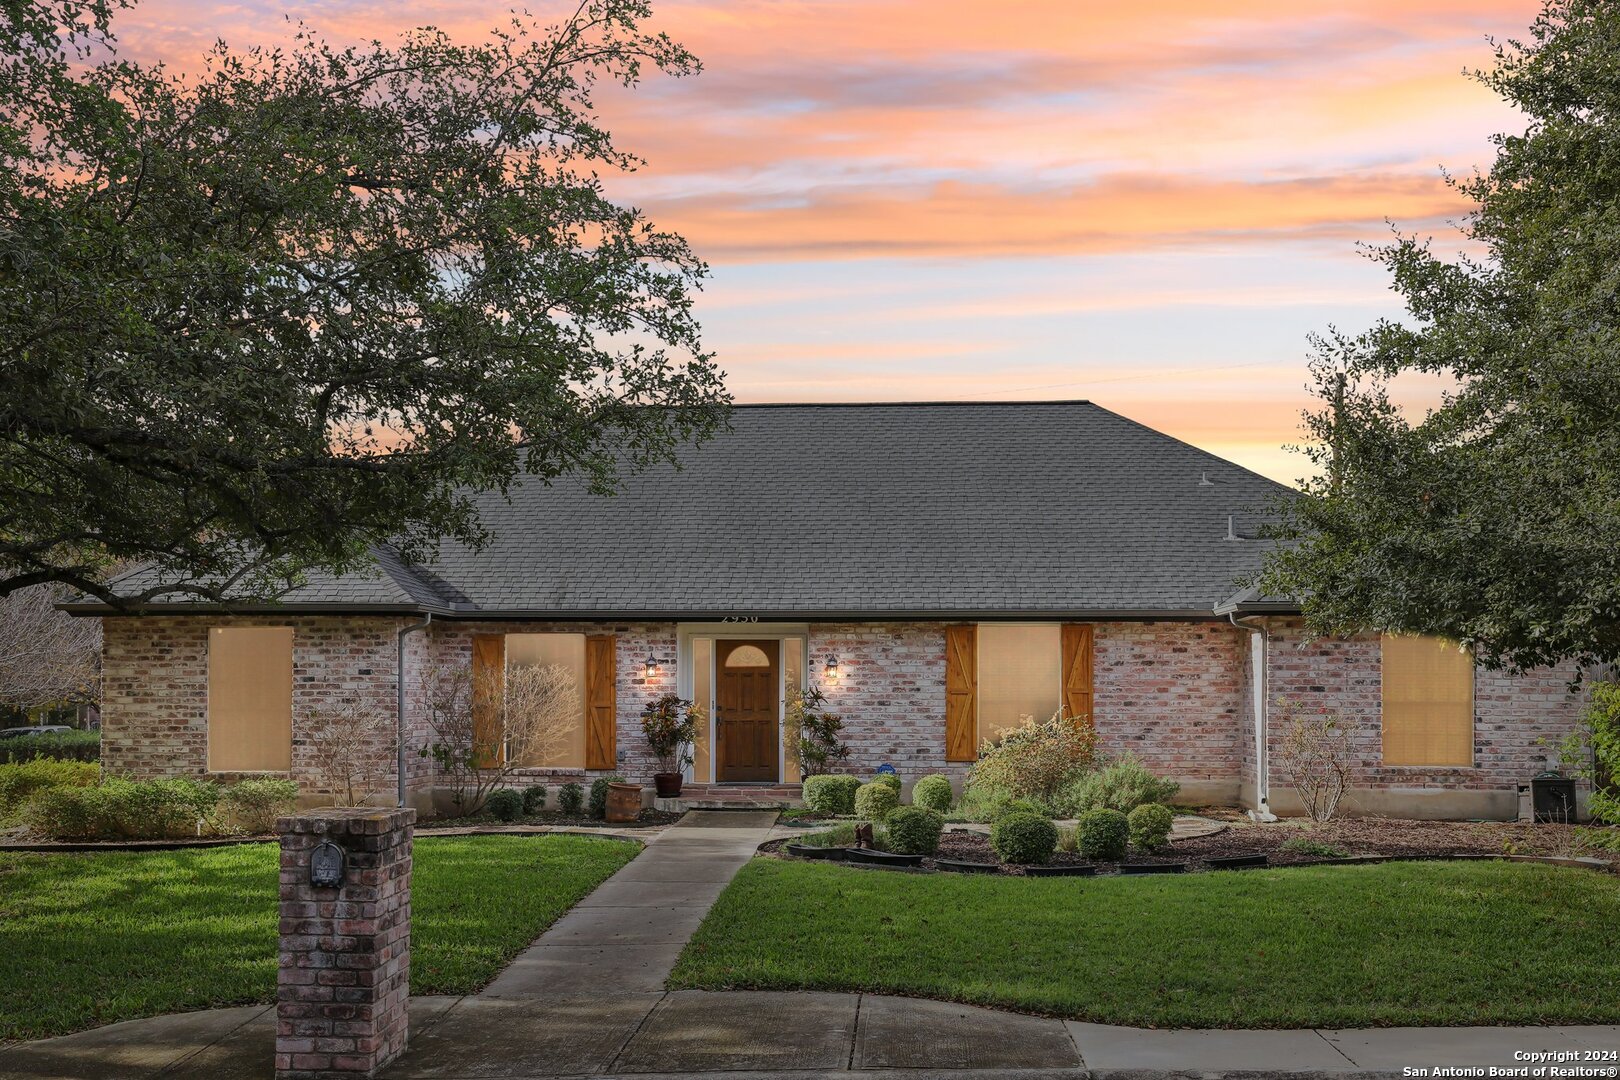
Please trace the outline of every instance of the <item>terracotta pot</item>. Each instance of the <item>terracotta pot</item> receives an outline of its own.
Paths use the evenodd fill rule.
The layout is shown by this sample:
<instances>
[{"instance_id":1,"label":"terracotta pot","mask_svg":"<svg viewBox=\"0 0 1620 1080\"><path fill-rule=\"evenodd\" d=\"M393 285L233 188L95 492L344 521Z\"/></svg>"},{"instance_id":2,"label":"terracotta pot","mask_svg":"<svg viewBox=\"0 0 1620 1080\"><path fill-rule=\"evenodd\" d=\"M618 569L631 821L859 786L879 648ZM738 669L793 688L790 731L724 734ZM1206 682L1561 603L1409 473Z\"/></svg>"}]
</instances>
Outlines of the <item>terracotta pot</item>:
<instances>
[{"instance_id":1,"label":"terracotta pot","mask_svg":"<svg viewBox=\"0 0 1620 1080\"><path fill-rule=\"evenodd\" d=\"M672 798L679 797L682 789L683 775L678 772L662 772L654 774L656 794L660 798Z\"/></svg>"},{"instance_id":2,"label":"terracotta pot","mask_svg":"<svg viewBox=\"0 0 1620 1080\"><path fill-rule=\"evenodd\" d=\"M613 783L608 785L608 793L605 817L609 823L624 823L636 821L641 809L641 789L639 785L626 783Z\"/></svg>"}]
</instances>

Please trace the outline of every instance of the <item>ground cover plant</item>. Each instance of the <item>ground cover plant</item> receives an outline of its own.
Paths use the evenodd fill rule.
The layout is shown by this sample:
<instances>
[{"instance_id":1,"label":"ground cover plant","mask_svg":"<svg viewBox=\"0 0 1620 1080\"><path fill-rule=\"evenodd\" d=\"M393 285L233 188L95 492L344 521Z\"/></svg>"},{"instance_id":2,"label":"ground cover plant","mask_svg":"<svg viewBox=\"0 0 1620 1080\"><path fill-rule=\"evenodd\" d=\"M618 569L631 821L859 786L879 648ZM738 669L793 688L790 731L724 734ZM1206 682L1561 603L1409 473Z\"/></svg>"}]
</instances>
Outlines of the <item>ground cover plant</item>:
<instances>
[{"instance_id":1,"label":"ground cover plant","mask_svg":"<svg viewBox=\"0 0 1620 1080\"><path fill-rule=\"evenodd\" d=\"M277 847L269 843L179 851L53 854L0 853L0 1042L51 1035L164 1012L273 1001L275 989ZM479 836L418 839L415 850L411 984L412 994L466 994L485 984L510 958L640 849L632 842L568 836Z\"/></svg>"},{"instance_id":2,"label":"ground cover plant","mask_svg":"<svg viewBox=\"0 0 1620 1080\"><path fill-rule=\"evenodd\" d=\"M1616 926L1620 924L1620 889L1612 875L1531 864L1422 862L1141 878L1053 879L910 874L760 858L734 879L681 957L670 980L674 988L859 990L939 998L1129 1025L1266 1027L1455 1024L1613 1023L1620 1019Z\"/></svg>"}]
</instances>

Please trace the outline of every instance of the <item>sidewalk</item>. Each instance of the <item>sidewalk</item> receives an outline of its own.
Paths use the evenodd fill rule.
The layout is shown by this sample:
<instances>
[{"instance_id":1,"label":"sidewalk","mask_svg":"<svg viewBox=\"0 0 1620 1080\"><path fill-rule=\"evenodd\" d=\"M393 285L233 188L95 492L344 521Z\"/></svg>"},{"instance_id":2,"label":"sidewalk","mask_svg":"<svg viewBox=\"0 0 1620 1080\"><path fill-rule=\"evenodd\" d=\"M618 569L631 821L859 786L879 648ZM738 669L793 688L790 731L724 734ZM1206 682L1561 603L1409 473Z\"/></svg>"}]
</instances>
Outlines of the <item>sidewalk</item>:
<instances>
[{"instance_id":1,"label":"sidewalk","mask_svg":"<svg viewBox=\"0 0 1620 1080\"><path fill-rule=\"evenodd\" d=\"M383 1074L388 1080L468 1080L587 1076L777 1078L855 1077L899 1072L918 1077L1067 1077L1361 1074L1400 1076L1403 1068L1531 1066L1515 1053L1620 1050L1620 1027L1553 1027L1258 1031L1161 1031L1079 1023L919 999L847 993L663 991L664 983L680 952L722 890L770 832L776 813L694 811L650 842L644 851L551 927L477 997L412 999L410 1049ZM273 1074L274 1006L256 1006L155 1017L0 1050L0 1080L268 1080ZM1559 1064L1613 1070L1614 1062L1573 1059Z\"/></svg>"},{"instance_id":2,"label":"sidewalk","mask_svg":"<svg viewBox=\"0 0 1620 1080\"><path fill-rule=\"evenodd\" d=\"M1315 1074L1400 1076L1403 1068L1536 1066L1513 1056L1526 1051L1620 1050L1620 1027L1557 1027L1253 1031L1158 1031L1069 1022L925 1000L858 994L682 991L582 999L414 998L411 1048L383 1074L388 1080L469 1080L561 1077L696 1077L853 1078L899 1072L916 1077L1051 1078ZM10 1080L267 1080L272 1076L273 1007L255 1006L135 1021L0 1051L0 1076ZM1563 1064L1612 1069L1613 1062L1571 1060Z\"/></svg>"}]
</instances>

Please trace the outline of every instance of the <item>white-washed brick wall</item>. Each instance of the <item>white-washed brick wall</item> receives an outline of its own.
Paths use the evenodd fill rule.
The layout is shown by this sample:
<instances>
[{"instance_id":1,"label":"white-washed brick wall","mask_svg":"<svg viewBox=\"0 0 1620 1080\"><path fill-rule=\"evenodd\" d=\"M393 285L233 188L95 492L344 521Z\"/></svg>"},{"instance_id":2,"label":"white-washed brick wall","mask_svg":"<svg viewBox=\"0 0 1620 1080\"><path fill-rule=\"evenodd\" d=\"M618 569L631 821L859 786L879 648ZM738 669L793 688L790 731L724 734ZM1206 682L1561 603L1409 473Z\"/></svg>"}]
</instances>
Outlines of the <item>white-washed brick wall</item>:
<instances>
[{"instance_id":1,"label":"white-washed brick wall","mask_svg":"<svg viewBox=\"0 0 1620 1080\"><path fill-rule=\"evenodd\" d=\"M102 760L109 772L140 778L207 774L207 631L214 626L291 626L293 630L293 712L291 770L285 774L299 783L304 796L325 794L304 730L310 710L341 701L392 718L395 714L395 633L408 620L380 617L303 616L278 618L270 616L121 616L104 619L104 689ZM380 787L392 792L395 772L393 727L385 724L371 747Z\"/></svg>"},{"instance_id":2,"label":"white-washed brick wall","mask_svg":"<svg viewBox=\"0 0 1620 1080\"><path fill-rule=\"evenodd\" d=\"M1242 727L1246 719L1243 690L1246 635L1224 621L1103 622L1094 629L1094 716L1101 750L1106 754L1135 753L1152 772L1177 780L1235 781L1240 772Z\"/></svg>"},{"instance_id":3,"label":"white-washed brick wall","mask_svg":"<svg viewBox=\"0 0 1620 1080\"><path fill-rule=\"evenodd\" d=\"M1496 790L1512 789L1542 769L1555 744L1578 725L1588 699L1584 688L1571 692L1574 667L1540 669L1518 676L1478 667L1475 678L1474 767L1391 767L1382 764L1380 646L1376 634L1346 639L1314 638L1298 619L1271 620L1270 689L1272 716L1270 731L1272 786L1286 785L1277 749L1285 726L1283 701L1305 710L1329 709L1361 727L1359 759L1352 784L1361 788Z\"/></svg>"}]
</instances>

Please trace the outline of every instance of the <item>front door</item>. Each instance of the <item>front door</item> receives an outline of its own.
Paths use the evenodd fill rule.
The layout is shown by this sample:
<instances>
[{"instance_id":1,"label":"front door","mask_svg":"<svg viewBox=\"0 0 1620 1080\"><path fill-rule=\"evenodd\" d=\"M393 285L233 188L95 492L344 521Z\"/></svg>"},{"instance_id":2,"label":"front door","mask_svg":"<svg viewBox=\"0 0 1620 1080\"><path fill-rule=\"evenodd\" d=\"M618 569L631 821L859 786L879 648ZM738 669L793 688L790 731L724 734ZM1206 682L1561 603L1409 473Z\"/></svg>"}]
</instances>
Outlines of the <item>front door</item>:
<instances>
[{"instance_id":1,"label":"front door","mask_svg":"<svg viewBox=\"0 0 1620 1080\"><path fill-rule=\"evenodd\" d=\"M779 735L780 642L772 640L746 641L717 641L716 646L716 669L715 714L720 752L718 778L722 782L753 781L773 782L778 779Z\"/></svg>"}]
</instances>

